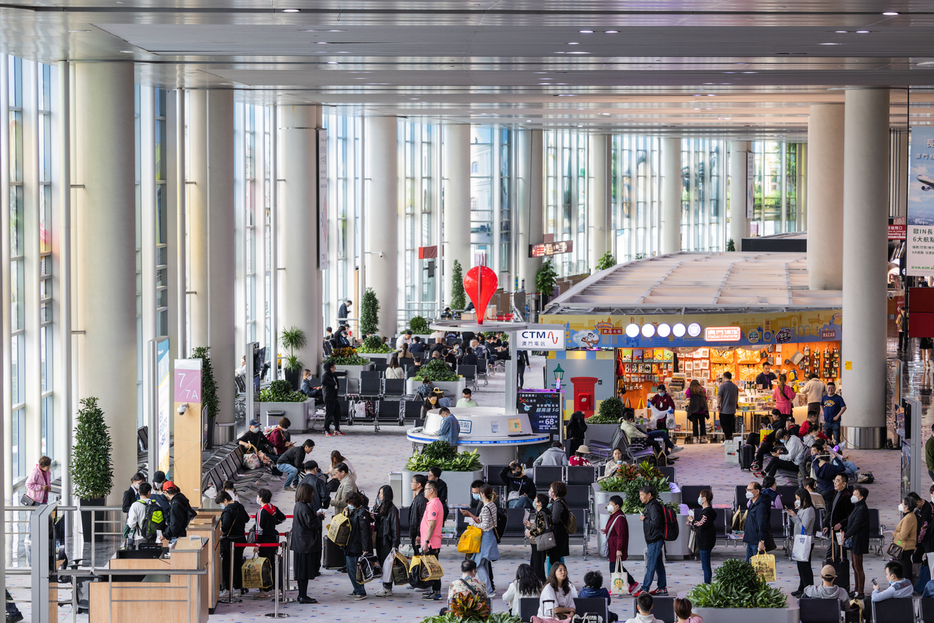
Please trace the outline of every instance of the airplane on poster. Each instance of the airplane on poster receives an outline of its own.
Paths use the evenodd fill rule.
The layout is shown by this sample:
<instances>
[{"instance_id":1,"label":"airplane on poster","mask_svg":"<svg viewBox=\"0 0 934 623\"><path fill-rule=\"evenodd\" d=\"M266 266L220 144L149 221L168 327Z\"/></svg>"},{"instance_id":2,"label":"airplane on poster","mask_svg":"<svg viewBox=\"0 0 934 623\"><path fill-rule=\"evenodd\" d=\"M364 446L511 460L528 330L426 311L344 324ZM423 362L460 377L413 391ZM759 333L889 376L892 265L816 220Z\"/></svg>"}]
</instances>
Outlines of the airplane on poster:
<instances>
[{"instance_id":1,"label":"airplane on poster","mask_svg":"<svg viewBox=\"0 0 934 623\"><path fill-rule=\"evenodd\" d=\"M934 189L934 179L928 176L922 175L917 175L917 181L921 183L923 191L929 191Z\"/></svg>"}]
</instances>

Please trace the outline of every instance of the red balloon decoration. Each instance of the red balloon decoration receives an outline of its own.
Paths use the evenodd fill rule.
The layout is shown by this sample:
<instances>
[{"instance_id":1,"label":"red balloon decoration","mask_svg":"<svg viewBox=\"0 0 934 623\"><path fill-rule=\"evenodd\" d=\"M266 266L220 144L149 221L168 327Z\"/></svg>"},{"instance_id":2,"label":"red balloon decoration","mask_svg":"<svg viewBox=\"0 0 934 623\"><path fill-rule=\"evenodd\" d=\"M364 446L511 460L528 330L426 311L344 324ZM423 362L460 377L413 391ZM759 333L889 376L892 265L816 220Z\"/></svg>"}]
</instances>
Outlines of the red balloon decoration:
<instances>
[{"instance_id":1,"label":"red balloon decoration","mask_svg":"<svg viewBox=\"0 0 934 623\"><path fill-rule=\"evenodd\" d=\"M487 306L498 286L498 280L495 272L491 269L485 266L475 266L469 270L464 278L464 287L466 293L473 303L476 311L479 324L482 324Z\"/></svg>"}]
</instances>

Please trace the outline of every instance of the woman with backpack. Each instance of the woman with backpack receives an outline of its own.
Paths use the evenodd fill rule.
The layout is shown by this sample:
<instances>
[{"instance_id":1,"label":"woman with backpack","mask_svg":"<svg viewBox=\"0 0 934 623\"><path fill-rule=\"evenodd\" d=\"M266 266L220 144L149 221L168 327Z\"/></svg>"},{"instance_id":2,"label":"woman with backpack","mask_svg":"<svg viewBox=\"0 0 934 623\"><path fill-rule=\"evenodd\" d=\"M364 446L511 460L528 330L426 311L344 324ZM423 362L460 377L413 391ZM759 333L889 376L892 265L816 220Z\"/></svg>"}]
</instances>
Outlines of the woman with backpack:
<instances>
[{"instance_id":1,"label":"woman with backpack","mask_svg":"<svg viewBox=\"0 0 934 623\"><path fill-rule=\"evenodd\" d=\"M257 491L256 503L261 507L257 510L255 522L255 542L259 544L266 543L278 543L280 537L276 527L286 519L285 515L271 503L272 493L269 489L262 488ZM275 567L275 554L276 548L270 547L259 547L258 556L268 558L271 566ZM259 597L270 597L269 591L265 588L259 592ZM278 571L280 578L280 587L285 586L281 580L282 576L281 565Z\"/></svg>"},{"instance_id":2,"label":"woman with backpack","mask_svg":"<svg viewBox=\"0 0 934 623\"><path fill-rule=\"evenodd\" d=\"M482 504L479 516L467 513L474 523L482 532L480 551L473 555L473 560L477 563L478 577L485 585L487 592L487 597L491 599L496 596L492 582L493 572L491 563L499 559L496 530L497 524L497 507L495 503L496 496L490 484L484 484L478 488Z\"/></svg>"},{"instance_id":3,"label":"woman with backpack","mask_svg":"<svg viewBox=\"0 0 934 623\"><path fill-rule=\"evenodd\" d=\"M571 518L570 510L564 498L567 494L567 485L563 482L557 481L552 483L549 489L549 496L552 500L550 511L550 518L556 544L547 553L546 574L550 576L552 567L559 562L564 564L564 557L570 555L569 542L569 532L568 528Z\"/></svg>"},{"instance_id":4,"label":"woman with backpack","mask_svg":"<svg viewBox=\"0 0 934 623\"><path fill-rule=\"evenodd\" d=\"M163 531L162 540L169 540L173 545L180 538L187 536L187 528L191 519L195 517L197 513L192 508L187 498L172 481L166 481L163 487L163 491L170 503L166 529Z\"/></svg>"}]
</instances>

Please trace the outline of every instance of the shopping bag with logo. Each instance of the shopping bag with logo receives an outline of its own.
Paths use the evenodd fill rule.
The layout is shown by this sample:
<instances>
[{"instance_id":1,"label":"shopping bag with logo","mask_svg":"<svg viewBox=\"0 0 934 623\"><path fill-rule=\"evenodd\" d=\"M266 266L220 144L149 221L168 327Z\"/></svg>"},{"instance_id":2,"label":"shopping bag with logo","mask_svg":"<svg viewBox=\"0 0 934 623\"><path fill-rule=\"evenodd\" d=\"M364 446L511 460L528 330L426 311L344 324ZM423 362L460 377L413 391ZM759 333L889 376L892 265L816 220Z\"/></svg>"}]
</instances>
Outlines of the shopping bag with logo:
<instances>
[{"instance_id":1,"label":"shopping bag with logo","mask_svg":"<svg viewBox=\"0 0 934 623\"><path fill-rule=\"evenodd\" d=\"M615 568L611 576L611 592L616 595L629 595L628 589L627 574L623 569L622 561L618 559L616 563Z\"/></svg>"},{"instance_id":2,"label":"shopping bag with logo","mask_svg":"<svg viewBox=\"0 0 934 623\"><path fill-rule=\"evenodd\" d=\"M813 537L803 534L795 535L792 553L792 560L798 562L807 562L810 556L811 549L813 542Z\"/></svg>"},{"instance_id":3,"label":"shopping bag with logo","mask_svg":"<svg viewBox=\"0 0 934 623\"><path fill-rule=\"evenodd\" d=\"M480 552L482 536L482 530L475 526L468 526L459 540L458 547L458 552L468 554L474 554Z\"/></svg>"},{"instance_id":4,"label":"shopping bag with logo","mask_svg":"<svg viewBox=\"0 0 934 623\"><path fill-rule=\"evenodd\" d=\"M360 583L367 583L377 578L382 576L382 568L378 558L375 554L369 553L365 553L358 558L357 571L357 581Z\"/></svg>"},{"instance_id":5,"label":"shopping bag with logo","mask_svg":"<svg viewBox=\"0 0 934 623\"><path fill-rule=\"evenodd\" d=\"M420 572L421 562L421 556L411 556L410 563L408 571L407 581L410 586L415 589L426 588L428 584L422 581Z\"/></svg>"},{"instance_id":6,"label":"shopping bag with logo","mask_svg":"<svg viewBox=\"0 0 934 623\"><path fill-rule=\"evenodd\" d=\"M343 512L334 516L327 528L327 538L340 547L345 546L348 542L351 530L349 517Z\"/></svg>"},{"instance_id":7,"label":"shopping bag with logo","mask_svg":"<svg viewBox=\"0 0 934 623\"><path fill-rule=\"evenodd\" d=\"M392 581L395 585L408 584L408 575L410 560L399 551L393 550L394 554L391 565Z\"/></svg>"},{"instance_id":8,"label":"shopping bag with logo","mask_svg":"<svg viewBox=\"0 0 934 623\"><path fill-rule=\"evenodd\" d=\"M774 555L764 553L752 557L750 561L758 574L767 582L772 582L776 580L776 565Z\"/></svg>"},{"instance_id":9,"label":"shopping bag with logo","mask_svg":"<svg viewBox=\"0 0 934 623\"><path fill-rule=\"evenodd\" d=\"M421 557L419 565L419 579L423 581L429 581L440 580L444 574L443 569L435 555L426 555Z\"/></svg>"},{"instance_id":10,"label":"shopping bag with logo","mask_svg":"<svg viewBox=\"0 0 934 623\"><path fill-rule=\"evenodd\" d=\"M269 559L264 557L255 557L244 561L242 568L242 584L243 588L269 589L273 586L272 565Z\"/></svg>"}]
</instances>

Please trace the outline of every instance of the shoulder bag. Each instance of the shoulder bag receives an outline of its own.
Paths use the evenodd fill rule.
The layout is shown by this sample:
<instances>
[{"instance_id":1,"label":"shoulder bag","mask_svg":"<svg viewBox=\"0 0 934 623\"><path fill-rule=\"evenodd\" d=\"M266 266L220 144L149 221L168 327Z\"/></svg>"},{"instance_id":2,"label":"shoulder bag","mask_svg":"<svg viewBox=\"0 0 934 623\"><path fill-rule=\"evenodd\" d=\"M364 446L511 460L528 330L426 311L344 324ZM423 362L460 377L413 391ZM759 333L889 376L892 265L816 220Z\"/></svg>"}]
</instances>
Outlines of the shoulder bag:
<instances>
[{"instance_id":1,"label":"shoulder bag","mask_svg":"<svg viewBox=\"0 0 934 623\"><path fill-rule=\"evenodd\" d=\"M609 527L606 532L606 538L601 545L600 554L601 557L608 558L609 556L609 537L613 529L618 521L619 521L620 517L617 517L614 521Z\"/></svg>"},{"instance_id":2,"label":"shoulder bag","mask_svg":"<svg viewBox=\"0 0 934 623\"><path fill-rule=\"evenodd\" d=\"M532 538L534 543L535 543L537 551L541 552L549 550L556 546L556 540L554 534L553 529L549 525L546 532ZM546 524L550 523L548 516L544 514Z\"/></svg>"}]
</instances>

